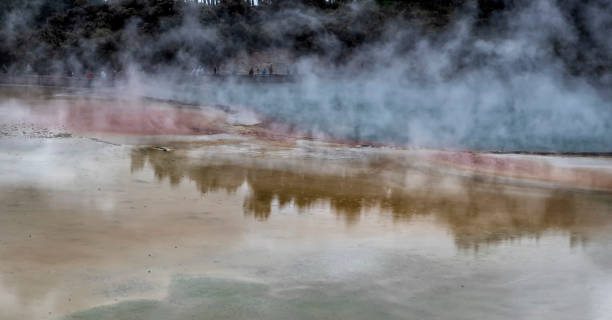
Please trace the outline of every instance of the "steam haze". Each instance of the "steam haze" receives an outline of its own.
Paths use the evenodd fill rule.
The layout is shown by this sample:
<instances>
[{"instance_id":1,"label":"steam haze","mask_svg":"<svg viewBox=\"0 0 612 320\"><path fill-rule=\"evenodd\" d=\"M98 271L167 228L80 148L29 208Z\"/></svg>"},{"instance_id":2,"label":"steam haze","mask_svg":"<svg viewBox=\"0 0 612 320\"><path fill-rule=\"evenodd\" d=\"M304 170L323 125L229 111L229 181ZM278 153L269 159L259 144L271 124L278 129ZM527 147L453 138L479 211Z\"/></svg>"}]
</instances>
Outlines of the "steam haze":
<instances>
[{"instance_id":1,"label":"steam haze","mask_svg":"<svg viewBox=\"0 0 612 320\"><path fill-rule=\"evenodd\" d=\"M0 320L45 319L266 319L568 319L611 320L612 305L612 0L0 0Z\"/></svg>"},{"instance_id":2,"label":"steam haze","mask_svg":"<svg viewBox=\"0 0 612 320\"><path fill-rule=\"evenodd\" d=\"M71 21L71 12L53 13L39 25L26 23L45 14L45 2L5 10L2 22L3 51L21 53L3 57L3 63L18 73L29 65L41 74L79 73L123 69L129 78L117 88L131 94L212 105L222 104L253 109L268 121L286 124L291 130L313 136L420 147L509 151L576 152L609 152L612 144L612 104L610 99L612 42L607 35L612 23L611 5L604 1L437 1L434 9L417 4L392 14L393 7L380 9L374 1L347 1L326 9L281 1L272 8L240 6L230 1L217 7L169 2L154 7L169 13L160 12L157 19L130 14L125 7L147 1L121 1L70 10L92 10L99 13L80 12L80 17L97 16L101 12L121 12L124 19L110 23L112 28L100 27L98 21ZM291 72L293 81L274 83L250 81L233 77L190 79L189 74L195 68L202 65L208 74L216 66L222 75L246 74L250 67L271 65L279 75ZM51 37L54 24L64 24L82 30ZM25 46L23 34L43 39L34 46ZM488 10L486 5L495 5L501 9ZM64 39L59 45L48 39ZM429 10L438 10L436 15L428 15Z\"/></svg>"}]
</instances>

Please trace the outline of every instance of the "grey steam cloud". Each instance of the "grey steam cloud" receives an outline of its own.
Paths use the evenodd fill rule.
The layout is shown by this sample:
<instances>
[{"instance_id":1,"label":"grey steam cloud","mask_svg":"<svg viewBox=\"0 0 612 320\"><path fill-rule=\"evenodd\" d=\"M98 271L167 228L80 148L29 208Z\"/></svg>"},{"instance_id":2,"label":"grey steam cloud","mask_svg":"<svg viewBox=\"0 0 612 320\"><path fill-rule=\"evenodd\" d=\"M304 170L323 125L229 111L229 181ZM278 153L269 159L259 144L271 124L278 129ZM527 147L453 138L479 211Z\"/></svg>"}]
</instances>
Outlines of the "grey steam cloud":
<instances>
[{"instance_id":1,"label":"grey steam cloud","mask_svg":"<svg viewBox=\"0 0 612 320\"><path fill-rule=\"evenodd\" d=\"M430 32L415 23L391 20L375 41L361 47L340 65L335 60L344 48L331 34L318 35L316 42L324 54L305 56L294 53L289 66L299 74L296 82L276 84L232 80L196 82L177 81L190 69L202 61L190 49L208 46L213 50L241 46L240 40L230 44L223 42L216 27L202 27L193 16L187 15L176 27L145 47L125 49L121 56L132 72L126 88L140 95L206 104L236 105L252 109L269 119L287 124L296 130L313 135L421 147L510 151L575 152L612 152L612 103L610 91L610 70L604 70L595 75L573 71L560 56L575 56L581 32L593 35L591 40L604 50L582 58L582 67L611 57L612 43L608 33L612 24L612 10L607 2L589 1L581 31L561 7L573 1L540 0L536 1L515 1L515 6L496 18L494 24L484 32L477 28L475 4L470 2L457 12L449 26L440 31ZM316 29L327 22L328 15L300 6L280 10L266 20L263 30L281 41L288 31L305 27ZM155 51L155 46L176 43L180 48L176 64L158 67L154 75L140 71L139 58ZM142 43L134 22L124 34L124 43ZM357 16L373 4L369 1L354 1L347 12ZM224 69L240 69L226 61Z\"/></svg>"}]
</instances>

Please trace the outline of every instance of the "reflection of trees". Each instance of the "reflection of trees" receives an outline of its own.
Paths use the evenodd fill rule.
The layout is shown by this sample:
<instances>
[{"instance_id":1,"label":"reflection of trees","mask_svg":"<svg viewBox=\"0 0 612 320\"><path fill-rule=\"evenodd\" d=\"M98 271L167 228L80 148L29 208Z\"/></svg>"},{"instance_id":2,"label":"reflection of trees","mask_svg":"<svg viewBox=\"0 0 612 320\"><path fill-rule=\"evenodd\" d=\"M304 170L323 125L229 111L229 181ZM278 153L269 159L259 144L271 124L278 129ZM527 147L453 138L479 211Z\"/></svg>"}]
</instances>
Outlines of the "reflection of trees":
<instances>
[{"instance_id":1,"label":"reflection of trees","mask_svg":"<svg viewBox=\"0 0 612 320\"><path fill-rule=\"evenodd\" d=\"M369 180L369 176L346 176L342 177L312 173L295 172L287 170L249 168L247 176L247 180L253 191L251 196L246 200L245 209L248 213L260 218L265 218L269 216L271 211L271 202L276 198L281 207L291 203L300 209L305 209L311 207L318 202L328 202L335 213L344 217L349 222L355 222L364 210L379 203L384 186Z\"/></svg>"},{"instance_id":2,"label":"reflection of trees","mask_svg":"<svg viewBox=\"0 0 612 320\"><path fill-rule=\"evenodd\" d=\"M194 165L190 165L185 158L176 157L174 154L147 148L133 151L131 157L131 168L132 172L142 170L147 161L151 166L157 179L162 180L168 178L172 186L179 184L184 177L186 177L195 182L198 188L202 193L213 192L220 190L225 190L229 192L235 192L245 180L246 176L246 169L233 165L200 166Z\"/></svg>"},{"instance_id":3,"label":"reflection of trees","mask_svg":"<svg viewBox=\"0 0 612 320\"><path fill-rule=\"evenodd\" d=\"M282 207L292 204L301 211L318 203L329 204L334 213L344 218L349 224L357 222L366 210L376 211L391 216L394 221L406 221L417 215L430 216L451 229L459 246L465 248L525 237L538 238L545 231L561 231L570 233L572 245L586 240L586 229L609 221L612 215L604 214L612 211L609 202L596 200L606 196L566 191L533 190L482 182L469 178L456 178L455 187L450 189L441 187L442 177L435 174L415 173L420 175L418 186L409 188L405 184L415 172L396 166L388 166L393 173L385 175L384 170L365 170L357 174L326 174L305 170L295 170L226 163L219 165L204 165L191 163L186 159L174 154L150 149L140 149L132 153L132 170L140 170L148 160L158 179L168 178L172 184L178 184L184 176L194 181L202 193L223 190L234 192L245 180L252 190L243 203L245 213L263 221L270 216L275 201Z\"/></svg>"}]
</instances>

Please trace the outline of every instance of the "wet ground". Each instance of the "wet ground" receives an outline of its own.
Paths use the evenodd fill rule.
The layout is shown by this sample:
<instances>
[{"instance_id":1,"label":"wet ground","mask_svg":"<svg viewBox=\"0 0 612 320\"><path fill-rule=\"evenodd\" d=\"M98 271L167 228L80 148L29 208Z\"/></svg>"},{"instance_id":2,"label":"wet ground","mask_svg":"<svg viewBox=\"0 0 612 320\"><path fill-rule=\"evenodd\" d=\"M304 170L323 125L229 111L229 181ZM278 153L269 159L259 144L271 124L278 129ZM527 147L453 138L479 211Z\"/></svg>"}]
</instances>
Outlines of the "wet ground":
<instances>
[{"instance_id":1,"label":"wet ground","mask_svg":"<svg viewBox=\"0 0 612 320\"><path fill-rule=\"evenodd\" d=\"M612 194L608 189L612 162L609 158L475 155L467 162L465 153L393 148L367 148L267 134L249 114L219 109L199 109L187 106L170 121L158 121L177 106L167 102L111 100L122 116L98 110L109 98L88 100L83 110L83 99L42 92L20 96L13 92L5 95L1 103L0 140L0 308L4 319L546 319L607 319L612 312ZM146 110L147 116L124 116ZM84 126L82 119L94 121Z\"/></svg>"}]
</instances>

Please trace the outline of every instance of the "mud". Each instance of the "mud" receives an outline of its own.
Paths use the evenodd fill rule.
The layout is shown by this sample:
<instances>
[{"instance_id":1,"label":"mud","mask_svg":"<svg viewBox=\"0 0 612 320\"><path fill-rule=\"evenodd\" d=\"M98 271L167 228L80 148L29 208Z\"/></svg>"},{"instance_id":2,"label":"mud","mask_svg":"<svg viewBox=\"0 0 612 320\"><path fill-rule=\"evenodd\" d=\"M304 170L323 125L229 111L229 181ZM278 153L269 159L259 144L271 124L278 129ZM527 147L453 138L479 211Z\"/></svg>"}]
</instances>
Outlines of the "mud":
<instances>
[{"instance_id":1,"label":"mud","mask_svg":"<svg viewBox=\"0 0 612 320\"><path fill-rule=\"evenodd\" d=\"M299 139L265 139L234 133L240 125L224 123L225 110L209 125L227 128L229 133L206 135L127 135L118 131L90 131L68 126L58 131L62 136L10 134L0 137L0 303L3 319L324 319L336 318L439 319L606 319L612 311L612 253L612 194L600 182L578 185L560 176L582 175L581 170L599 172L599 181L604 181L611 164L606 158L522 156L499 164L489 159L500 155L476 155L487 159L465 160L465 155L440 157L440 151L393 148L363 148ZM532 163L545 163L553 179L541 180ZM18 121L3 119L7 126L20 126ZM24 121L34 122L31 113L22 113ZM39 121L33 131L45 128ZM530 173L503 176L507 172ZM156 106L165 112L172 107Z\"/></svg>"}]
</instances>

